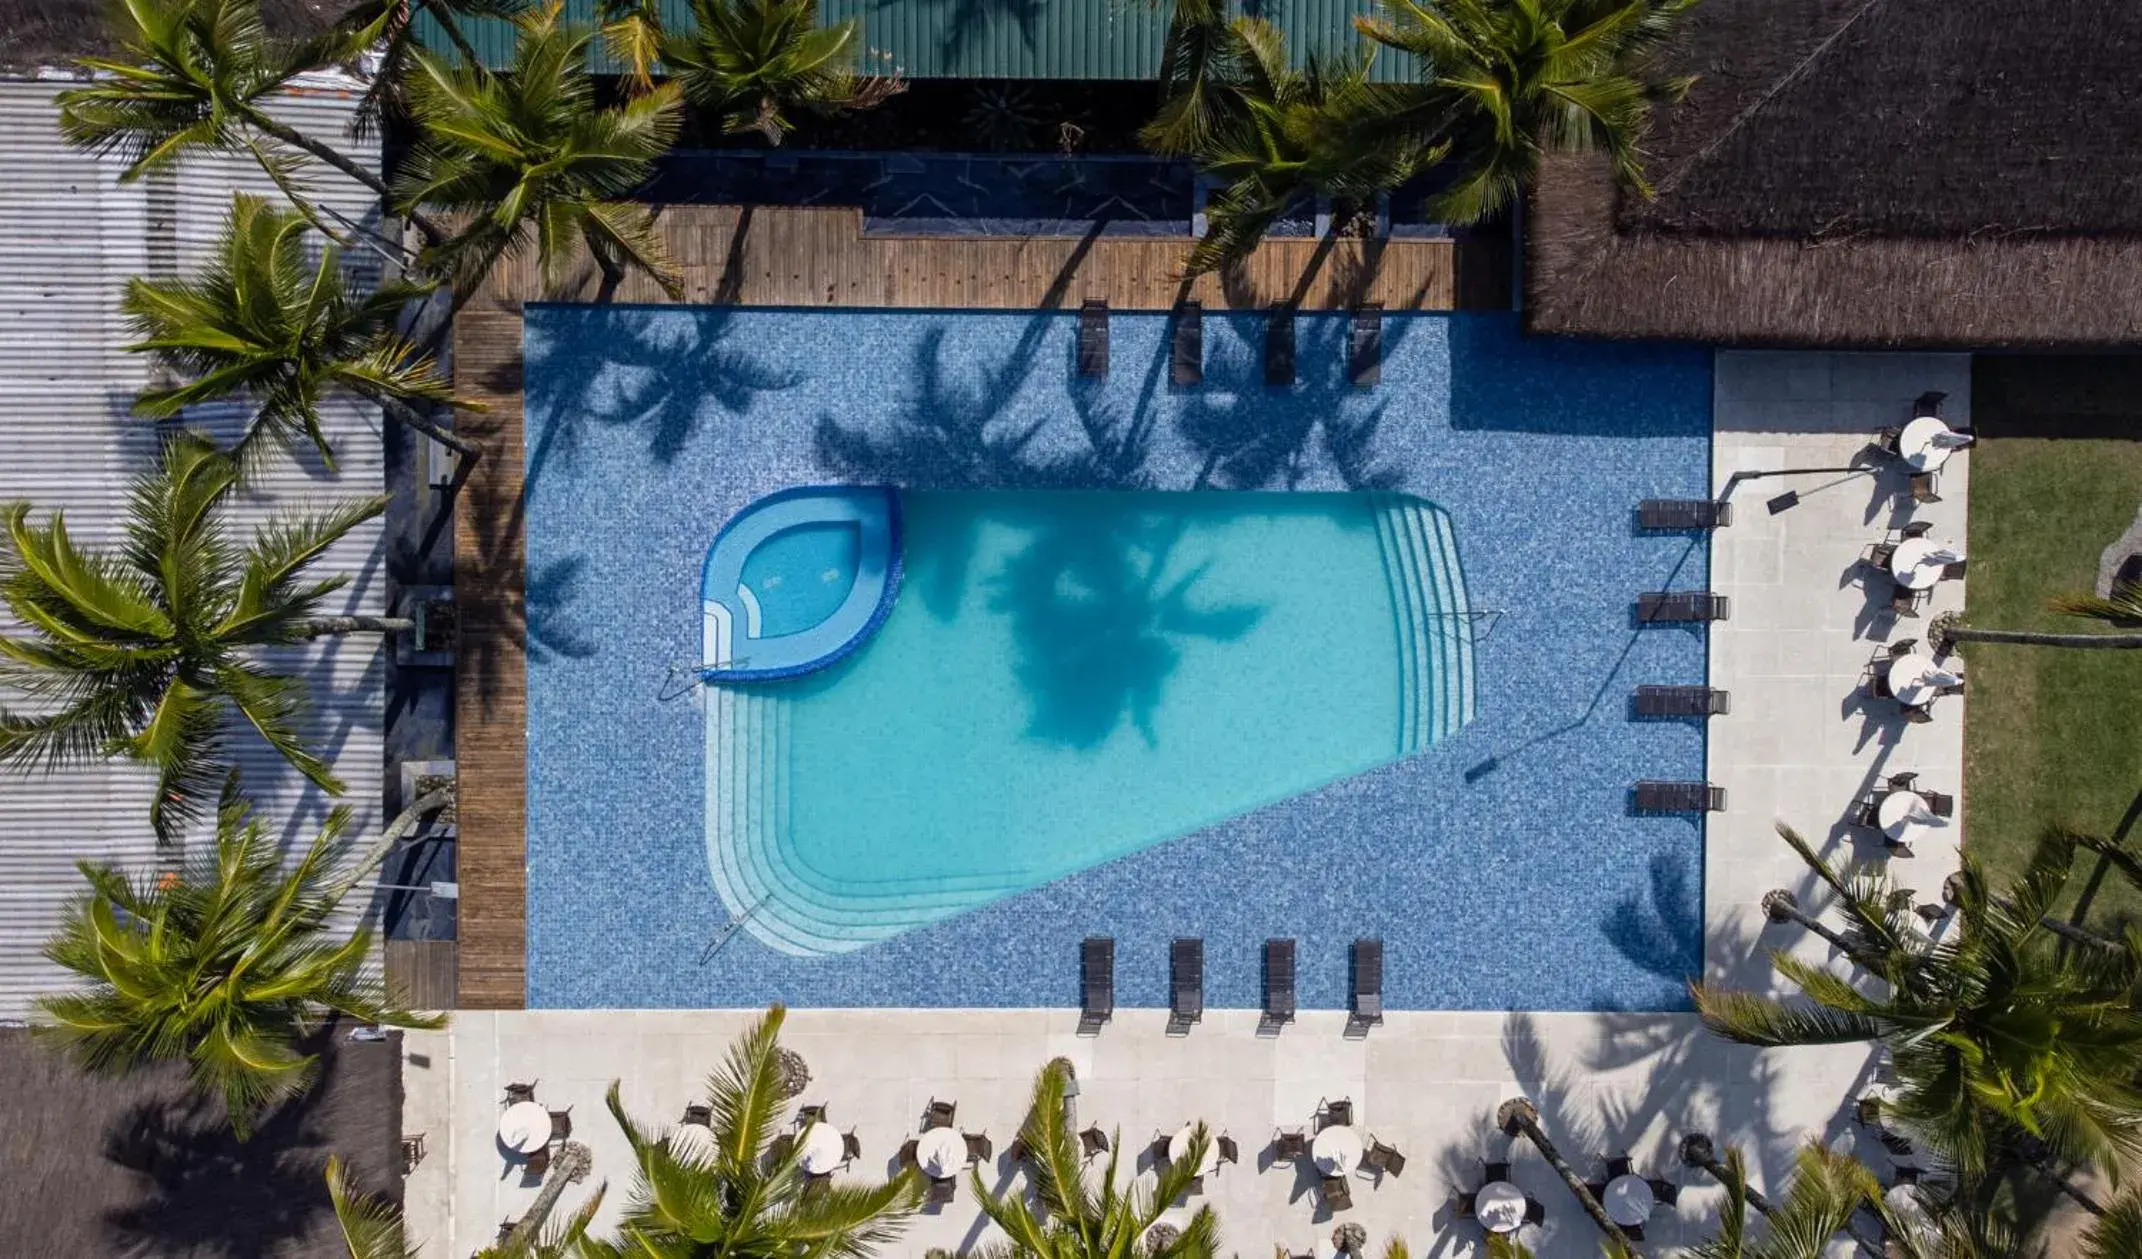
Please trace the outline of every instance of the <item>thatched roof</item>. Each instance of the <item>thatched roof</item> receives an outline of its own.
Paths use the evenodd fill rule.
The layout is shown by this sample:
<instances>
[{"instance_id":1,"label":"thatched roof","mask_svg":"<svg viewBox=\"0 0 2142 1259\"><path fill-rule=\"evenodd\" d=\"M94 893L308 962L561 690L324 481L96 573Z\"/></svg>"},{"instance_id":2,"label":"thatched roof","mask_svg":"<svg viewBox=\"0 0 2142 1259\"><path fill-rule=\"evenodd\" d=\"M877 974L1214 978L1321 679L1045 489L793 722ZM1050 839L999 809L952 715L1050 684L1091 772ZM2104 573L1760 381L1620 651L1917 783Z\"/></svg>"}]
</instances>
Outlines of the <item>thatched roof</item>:
<instances>
[{"instance_id":1,"label":"thatched roof","mask_svg":"<svg viewBox=\"0 0 2142 1259\"><path fill-rule=\"evenodd\" d=\"M342 1154L360 1187L400 1198L400 1036L383 1043L351 1044L341 1035L326 1041L327 1067L317 1090L269 1117L246 1144L232 1138L219 1106L190 1094L180 1073L162 1070L121 1077L86 1077L19 1028L0 1029L0 1089L7 1139L0 1142L0 1176L10 1187L0 1198L0 1237L18 1238L24 1254L176 1259L347 1259L326 1195L323 1169L328 1153Z\"/></svg>"},{"instance_id":2,"label":"thatched roof","mask_svg":"<svg viewBox=\"0 0 2142 1259\"><path fill-rule=\"evenodd\" d=\"M77 57L110 52L108 0L0 0L0 73L31 74L42 68L70 68ZM348 6L333 0L262 0L261 10L269 31L278 36L294 38L320 33Z\"/></svg>"},{"instance_id":3,"label":"thatched roof","mask_svg":"<svg viewBox=\"0 0 2142 1259\"><path fill-rule=\"evenodd\" d=\"M2142 341L2142 334L2142 111L2142 6L2023 0L1997 7L1956 0L1709 0L1695 15L1683 57L1702 77L1684 105L1666 112L1647 146L1658 199L1647 203L1612 189L1591 160L1555 159L1542 174L1528 221L1530 322L1536 331L1819 345L2098 346Z\"/></svg>"}]
</instances>

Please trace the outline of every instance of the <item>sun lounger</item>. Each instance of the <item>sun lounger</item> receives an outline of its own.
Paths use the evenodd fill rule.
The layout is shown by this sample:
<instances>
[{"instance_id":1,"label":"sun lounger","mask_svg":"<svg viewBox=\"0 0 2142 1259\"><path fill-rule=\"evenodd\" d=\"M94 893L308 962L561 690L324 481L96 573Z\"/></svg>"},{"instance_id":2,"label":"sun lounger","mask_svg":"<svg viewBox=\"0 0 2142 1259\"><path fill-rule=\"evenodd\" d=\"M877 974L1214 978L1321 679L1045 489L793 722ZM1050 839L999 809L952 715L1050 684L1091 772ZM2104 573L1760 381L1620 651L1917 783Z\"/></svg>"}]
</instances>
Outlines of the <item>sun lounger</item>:
<instances>
[{"instance_id":1,"label":"sun lounger","mask_svg":"<svg viewBox=\"0 0 2142 1259\"><path fill-rule=\"evenodd\" d=\"M1273 306L1267 314L1264 371L1266 385L1291 386L1296 382L1296 356L1295 311L1292 305Z\"/></svg>"},{"instance_id":2,"label":"sun lounger","mask_svg":"<svg viewBox=\"0 0 2142 1259\"><path fill-rule=\"evenodd\" d=\"M1296 981L1296 942L1290 938L1265 940L1263 951L1263 1028L1273 1030L1295 1019L1297 1012Z\"/></svg>"},{"instance_id":3,"label":"sun lounger","mask_svg":"<svg viewBox=\"0 0 2142 1259\"><path fill-rule=\"evenodd\" d=\"M1683 623L1727 620L1729 610L1728 597L1708 592L1646 592L1639 596L1636 607L1637 620L1641 623Z\"/></svg>"},{"instance_id":4,"label":"sun lounger","mask_svg":"<svg viewBox=\"0 0 2142 1259\"><path fill-rule=\"evenodd\" d=\"M1178 1034L1186 1032L1190 1025L1201 1020L1204 1008L1203 971L1204 951L1202 938L1176 938L1171 945L1171 1016L1168 1031Z\"/></svg>"},{"instance_id":5,"label":"sun lounger","mask_svg":"<svg viewBox=\"0 0 2142 1259\"><path fill-rule=\"evenodd\" d=\"M1725 788L1704 782L1662 781L1647 780L1637 783L1633 789L1633 806L1637 813L1680 813L1722 811L1725 807Z\"/></svg>"},{"instance_id":6,"label":"sun lounger","mask_svg":"<svg viewBox=\"0 0 2142 1259\"><path fill-rule=\"evenodd\" d=\"M1356 939L1351 947L1351 1008L1349 1030L1364 1030L1383 1021L1383 942L1378 938Z\"/></svg>"},{"instance_id":7,"label":"sun lounger","mask_svg":"<svg viewBox=\"0 0 2142 1259\"><path fill-rule=\"evenodd\" d=\"M1729 710L1729 694L1724 690L1701 686L1657 685L1640 685L1635 692L1635 714L1644 717L1703 717L1728 714Z\"/></svg>"},{"instance_id":8,"label":"sun lounger","mask_svg":"<svg viewBox=\"0 0 2142 1259\"><path fill-rule=\"evenodd\" d=\"M1172 329L1171 348L1171 381L1178 386L1189 386L1201 383L1203 354L1202 313L1200 302L1190 301L1177 305Z\"/></svg>"},{"instance_id":9,"label":"sun lounger","mask_svg":"<svg viewBox=\"0 0 2142 1259\"><path fill-rule=\"evenodd\" d=\"M1081 981L1082 991L1080 1032L1095 1032L1112 1018L1114 1002L1113 970L1115 943L1112 937L1088 937L1083 941L1081 949Z\"/></svg>"},{"instance_id":10,"label":"sun lounger","mask_svg":"<svg viewBox=\"0 0 2142 1259\"><path fill-rule=\"evenodd\" d=\"M1077 374L1086 378L1099 378L1107 376L1109 355L1108 309L1106 301L1088 300L1081 306L1077 329Z\"/></svg>"},{"instance_id":11,"label":"sun lounger","mask_svg":"<svg viewBox=\"0 0 2142 1259\"><path fill-rule=\"evenodd\" d=\"M1382 308L1380 304L1366 304L1353 310L1350 324L1349 347L1349 381L1356 387L1366 388L1379 384L1382 355Z\"/></svg>"},{"instance_id":12,"label":"sun lounger","mask_svg":"<svg viewBox=\"0 0 2142 1259\"><path fill-rule=\"evenodd\" d=\"M1708 530L1730 525L1732 517L1731 505L1726 502L1707 499L1685 500L1651 499L1642 501L1638 508L1638 524L1641 529L1655 531L1685 531Z\"/></svg>"}]
</instances>

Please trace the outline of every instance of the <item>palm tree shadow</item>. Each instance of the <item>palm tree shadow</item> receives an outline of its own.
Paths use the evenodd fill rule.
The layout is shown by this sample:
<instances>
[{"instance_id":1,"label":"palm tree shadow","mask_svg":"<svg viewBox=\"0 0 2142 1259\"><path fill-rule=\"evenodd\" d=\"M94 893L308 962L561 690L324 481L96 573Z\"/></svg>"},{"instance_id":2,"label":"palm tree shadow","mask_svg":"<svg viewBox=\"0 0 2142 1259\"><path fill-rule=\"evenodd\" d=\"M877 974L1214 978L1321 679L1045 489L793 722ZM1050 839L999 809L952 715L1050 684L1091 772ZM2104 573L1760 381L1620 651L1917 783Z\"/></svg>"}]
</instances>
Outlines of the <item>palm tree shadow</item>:
<instances>
[{"instance_id":1,"label":"palm tree shadow","mask_svg":"<svg viewBox=\"0 0 2142 1259\"><path fill-rule=\"evenodd\" d=\"M1700 975L1702 933L1701 888L1692 885L1688 864L1662 852L1650 862L1648 890L1628 894L1611 908L1602 924L1602 932L1617 951L1644 972L1679 983Z\"/></svg>"},{"instance_id":2,"label":"palm tree shadow","mask_svg":"<svg viewBox=\"0 0 2142 1259\"><path fill-rule=\"evenodd\" d=\"M1201 459L1194 488L1255 489L1296 489L1319 470L1315 454L1346 488L1358 491L1394 490L1403 480L1395 469L1376 466L1376 439L1387 404L1362 405L1360 393L1333 377L1316 375L1282 390L1265 384L1262 363L1245 340L1222 337L1210 351L1203 384L1182 402L1177 421L1180 434ZM1299 320L1297 357L1320 362L1343 357L1347 332L1342 319ZM1389 328L1387 345L1405 335L1406 323Z\"/></svg>"}]
</instances>

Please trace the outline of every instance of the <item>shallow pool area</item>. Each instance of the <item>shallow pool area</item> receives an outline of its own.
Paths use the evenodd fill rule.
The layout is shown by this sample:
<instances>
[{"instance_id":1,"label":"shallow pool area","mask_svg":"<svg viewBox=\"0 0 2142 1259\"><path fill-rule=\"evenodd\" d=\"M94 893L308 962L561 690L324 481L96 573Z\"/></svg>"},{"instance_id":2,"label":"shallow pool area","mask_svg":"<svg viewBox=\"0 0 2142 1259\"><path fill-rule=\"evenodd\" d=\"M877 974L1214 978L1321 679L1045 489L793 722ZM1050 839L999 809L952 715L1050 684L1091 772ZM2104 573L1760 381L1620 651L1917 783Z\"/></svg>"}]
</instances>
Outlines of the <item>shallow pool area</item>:
<instances>
[{"instance_id":1,"label":"shallow pool area","mask_svg":"<svg viewBox=\"0 0 2142 1259\"><path fill-rule=\"evenodd\" d=\"M1260 316L1207 315L1203 383L1170 385L1167 315L1114 314L1106 379L1073 373L1074 314L530 306L526 317L529 1001L538 1006L1075 1005L1079 939L1115 936L1120 1005L1165 1005L1168 940L1204 938L1208 1006L1255 1006L1264 939L1295 937L1305 1007L1343 1006L1348 941L1385 940L1387 1004L1400 1009L1680 1009L1701 959L1702 820L1631 813L1631 783L1703 777L1703 728L1630 716L1635 685L1705 681L1703 630L1632 624L1637 593L1706 585L1704 540L1633 529L1636 501L1708 492L1710 355L1698 348L1525 340L1507 315L1387 315L1380 384L1347 384L1345 315L1299 316L1296 385L1264 384ZM723 529L772 495L890 490L894 566L874 568L867 526L784 524L740 551L714 612L702 589ZM794 670L702 681L702 669L780 659Z\"/></svg>"}]
</instances>

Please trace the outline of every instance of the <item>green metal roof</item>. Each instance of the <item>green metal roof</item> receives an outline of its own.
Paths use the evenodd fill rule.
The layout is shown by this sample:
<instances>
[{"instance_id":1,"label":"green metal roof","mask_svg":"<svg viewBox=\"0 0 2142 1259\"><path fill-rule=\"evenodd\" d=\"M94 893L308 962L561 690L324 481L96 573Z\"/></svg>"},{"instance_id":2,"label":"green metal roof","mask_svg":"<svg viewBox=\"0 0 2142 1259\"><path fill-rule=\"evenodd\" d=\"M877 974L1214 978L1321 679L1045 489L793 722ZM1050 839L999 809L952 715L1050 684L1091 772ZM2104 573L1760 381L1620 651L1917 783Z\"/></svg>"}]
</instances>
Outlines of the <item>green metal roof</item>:
<instances>
[{"instance_id":1,"label":"green metal roof","mask_svg":"<svg viewBox=\"0 0 2142 1259\"><path fill-rule=\"evenodd\" d=\"M1116 80L1150 79L1157 70L1168 8L1138 0L821 0L821 19L827 23L859 18L870 69L895 67L911 78L1022 78ZM1363 43L1353 29L1352 18L1375 11L1375 0L1248 0L1243 10L1269 18L1286 31L1291 58L1300 63L1310 56L1358 55ZM492 19L464 22L465 33L490 65L510 62L514 36L510 23ZM675 30L690 24L686 0L663 0L664 20ZM418 29L427 47L446 47L443 35L427 12L419 15ZM593 21L594 0L565 0L567 18L585 24ZM1402 77L1398 59L1386 53L1376 59L1377 78ZM614 73L616 64L599 54L598 70Z\"/></svg>"}]
</instances>

